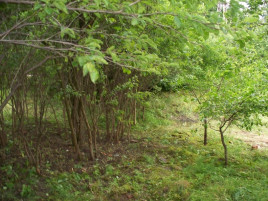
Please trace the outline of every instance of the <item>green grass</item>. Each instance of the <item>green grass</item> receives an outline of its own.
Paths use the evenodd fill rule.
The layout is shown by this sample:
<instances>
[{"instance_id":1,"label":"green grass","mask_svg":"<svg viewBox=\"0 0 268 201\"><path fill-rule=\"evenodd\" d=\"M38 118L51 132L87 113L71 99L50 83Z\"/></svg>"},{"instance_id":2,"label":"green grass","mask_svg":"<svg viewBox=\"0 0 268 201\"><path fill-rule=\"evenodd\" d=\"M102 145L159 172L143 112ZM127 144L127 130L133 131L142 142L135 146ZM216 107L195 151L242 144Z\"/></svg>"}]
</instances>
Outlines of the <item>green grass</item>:
<instances>
[{"instance_id":1,"label":"green grass","mask_svg":"<svg viewBox=\"0 0 268 201\"><path fill-rule=\"evenodd\" d=\"M112 156L105 163L100 159L91 167L86 166L82 163L76 164L73 168L73 172L64 172L50 171L49 176L41 179L35 176L29 176L31 172L26 172L25 185L20 187L18 194L11 199L36 200L64 200L68 201L85 200L153 200L161 200L166 201L170 200L213 201L217 200L254 201L268 201L268 150L253 150L240 140L236 140L229 135L226 137L229 153L229 166L225 167L223 159L223 150L218 133L209 130L208 146L202 146L202 128L197 116L194 112L195 106L187 96L179 94L165 94L160 97L153 97L148 104L150 108L146 109L145 120L140 122L132 131L135 142L125 145L125 152L121 152L118 156ZM0 192L4 196L10 195L11 190L7 186L7 182L13 182L7 179ZM40 193L34 186L43 185L44 192ZM5 168L11 174L15 174L11 169ZM18 175L18 181L22 176Z\"/></svg>"}]
</instances>

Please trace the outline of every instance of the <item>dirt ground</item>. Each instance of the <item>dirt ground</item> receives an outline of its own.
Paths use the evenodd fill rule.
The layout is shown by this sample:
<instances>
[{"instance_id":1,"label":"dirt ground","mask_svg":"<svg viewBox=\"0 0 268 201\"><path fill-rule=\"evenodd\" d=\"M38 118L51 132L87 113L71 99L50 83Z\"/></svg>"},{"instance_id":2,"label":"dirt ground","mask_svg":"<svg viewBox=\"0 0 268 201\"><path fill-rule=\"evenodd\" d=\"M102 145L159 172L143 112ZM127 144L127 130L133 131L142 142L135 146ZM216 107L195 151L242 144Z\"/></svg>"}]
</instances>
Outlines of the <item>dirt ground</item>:
<instances>
[{"instance_id":1,"label":"dirt ground","mask_svg":"<svg viewBox=\"0 0 268 201\"><path fill-rule=\"evenodd\" d=\"M232 132L232 134L235 138L243 140L243 141L252 146L253 149L268 149L268 133L265 133L265 131L261 132L258 133L253 131L253 132L246 131L242 130L236 130Z\"/></svg>"}]
</instances>

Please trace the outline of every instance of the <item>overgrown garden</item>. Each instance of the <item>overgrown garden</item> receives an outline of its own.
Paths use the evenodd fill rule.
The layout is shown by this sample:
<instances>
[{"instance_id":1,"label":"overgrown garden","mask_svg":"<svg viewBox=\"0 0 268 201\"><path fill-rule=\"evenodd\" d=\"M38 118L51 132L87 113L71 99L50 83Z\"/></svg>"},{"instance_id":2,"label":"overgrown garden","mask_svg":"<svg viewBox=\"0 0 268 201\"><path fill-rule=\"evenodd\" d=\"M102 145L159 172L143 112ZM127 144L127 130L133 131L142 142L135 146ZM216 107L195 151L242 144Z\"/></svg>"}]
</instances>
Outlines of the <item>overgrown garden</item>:
<instances>
[{"instance_id":1,"label":"overgrown garden","mask_svg":"<svg viewBox=\"0 0 268 201\"><path fill-rule=\"evenodd\" d=\"M220 144L215 142L215 133L220 137L224 159L221 163L221 168L240 159L233 160L234 148L228 156L228 142L224 137L234 125L247 130L263 125L262 121L268 113L268 58L267 45L268 39L267 12L268 4L266 0L231 1L205 0L180 0L131 1L83 0L42 0L38 1L0 0L0 163L1 167L0 192L3 200L13 199L21 197L34 199L29 177L34 181L41 177L50 178L49 185L71 190L66 195L72 191L75 181L68 186L59 183L65 179L89 181L93 186L85 187L96 193L101 186L109 192L102 180L97 184L98 177L106 173L108 178L120 175L115 168L107 162L116 155L130 157L129 152L137 153L140 147L134 144L142 146L143 154L142 159L152 165L157 161L161 164L170 164L170 179L174 176L172 172L180 172L182 167L187 169L187 164L179 164L180 168L176 169L178 156L190 164L197 158L198 153L191 154L191 142L205 152L207 146L208 154L203 153L202 157L215 154L211 146L221 149ZM147 145L157 143L151 134L144 137L147 122L149 133L160 125L166 125L164 115L167 122L174 120L164 112L165 108L155 108L158 97L165 96L165 92L176 93L179 100L192 99L190 104L195 106L195 110L189 110L189 114L171 114L182 118L189 116L200 123L197 136L204 138L198 145L193 142L196 132L184 131L185 136L189 135L189 146L184 138L173 151L175 145L167 141L163 149L172 155L175 159L147 154ZM124 194L124 199L142 199L137 193L143 193L138 184L146 173L146 167L143 171L138 168L135 174L138 178L130 186L130 176L126 176L127 183L117 182L118 191L113 199L118 200L119 194ZM191 185L183 179L179 185L181 189L177 191L174 186L167 187L166 193L164 183L161 192L171 199L187 199L198 200L193 191L184 190ZM49 170L62 172L72 171L77 173L53 180ZM161 194L150 197L150 191L143 199L160 199ZM55 194L50 199L76 200L78 196L74 198L60 198ZM18 172L22 169L27 172L27 178L22 178ZM231 198L238 201L242 195L240 191ZM98 199L97 195L89 194L84 199ZM105 191L101 191L99 199L104 199ZM174 108L171 102L167 101L167 108ZM168 135L163 133L163 138L170 139ZM42 199L49 195L40 193ZM150 121L159 120L158 125ZM14 185L20 179L21 185ZM104 161L101 167L98 161ZM259 155L267 160L267 156ZM81 176L76 170L82 171ZM145 149L144 141L143 137L147 144ZM114 152L111 157L108 152ZM166 185L171 185L168 179ZM12 192L17 194L12 197Z\"/></svg>"}]
</instances>

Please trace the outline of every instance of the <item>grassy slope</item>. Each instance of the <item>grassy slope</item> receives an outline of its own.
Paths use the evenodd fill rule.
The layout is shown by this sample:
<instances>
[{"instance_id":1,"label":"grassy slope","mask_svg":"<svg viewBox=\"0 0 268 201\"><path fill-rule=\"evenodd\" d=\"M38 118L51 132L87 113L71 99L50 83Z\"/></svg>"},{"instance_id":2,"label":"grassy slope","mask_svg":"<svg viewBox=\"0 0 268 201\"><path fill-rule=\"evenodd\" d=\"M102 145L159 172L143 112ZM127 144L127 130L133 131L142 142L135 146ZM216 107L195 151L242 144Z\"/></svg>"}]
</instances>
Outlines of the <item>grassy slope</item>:
<instances>
[{"instance_id":1,"label":"grassy slope","mask_svg":"<svg viewBox=\"0 0 268 201\"><path fill-rule=\"evenodd\" d=\"M164 94L160 97L151 98L150 107L145 114L145 120L139 123L133 130L133 139L130 144L113 145L115 149L124 147L125 151L120 151L115 154L109 154L105 163L99 160L91 168L82 164L76 164L73 168L73 172L64 172L50 171L50 177L42 178L37 177L33 171L27 171L26 183L18 196L24 197L24 200L88 200L196 200L204 201L227 200L268 201L268 151L250 150L249 146L240 141L230 137L225 140L228 142L230 166L223 167L223 151L218 134L209 129L209 143L205 148L202 144L202 128L194 112L194 105L188 97L175 94ZM3 195L12 198L8 186L4 184L6 190L0 190ZM32 186L41 186L36 189Z\"/></svg>"}]
</instances>

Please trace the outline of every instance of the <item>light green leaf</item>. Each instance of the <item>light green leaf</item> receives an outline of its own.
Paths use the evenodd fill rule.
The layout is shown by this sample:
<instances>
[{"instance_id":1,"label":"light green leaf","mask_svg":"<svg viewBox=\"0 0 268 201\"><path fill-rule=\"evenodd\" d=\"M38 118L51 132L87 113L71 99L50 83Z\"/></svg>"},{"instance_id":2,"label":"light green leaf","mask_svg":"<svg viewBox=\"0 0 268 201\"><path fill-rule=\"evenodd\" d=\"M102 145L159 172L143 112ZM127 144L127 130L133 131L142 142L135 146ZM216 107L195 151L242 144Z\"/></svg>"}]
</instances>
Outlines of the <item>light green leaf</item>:
<instances>
[{"instance_id":1,"label":"light green leaf","mask_svg":"<svg viewBox=\"0 0 268 201\"><path fill-rule=\"evenodd\" d=\"M101 15L98 13L93 13L99 18L101 18Z\"/></svg>"},{"instance_id":2,"label":"light green leaf","mask_svg":"<svg viewBox=\"0 0 268 201\"><path fill-rule=\"evenodd\" d=\"M245 23L254 23L258 21L258 18L257 17L249 16L250 17L246 17L244 20Z\"/></svg>"},{"instance_id":3,"label":"light green leaf","mask_svg":"<svg viewBox=\"0 0 268 201\"><path fill-rule=\"evenodd\" d=\"M100 5L101 1L102 0L94 0L97 10L98 9Z\"/></svg>"},{"instance_id":4,"label":"light green leaf","mask_svg":"<svg viewBox=\"0 0 268 201\"><path fill-rule=\"evenodd\" d=\"M112 47L107 48L106 52L109 54L111 54L111 53L115 48L115 46L110 46Z\"/></svg>"},{"instance_id":5,"label":"light green leaf","mask_svg":"<svg viewBox=\"0 0 268 201\"><path fill-rule=\"evenodd\" d=\"M120 60L117 55L117 53L116 55L113 51L111 54L111 56L114 62L116 62Z\"/></svg>"},{"instance_id":6,"label":"light green leaf","mask_svg":"<svg viewBox=\"0 0 268 201\"><path fill-rule=\"evenodd\" d=\"M41 4L37 2L36 4L35 2L34 9L35 10L37 10L41 8L43 6Z\"/></svg>"},{"instance_id":7,"label":"light green leaf","mask_svg":"<svg viewBox=\"0 0 268 201\"><path fill-rule=\"evenodd\" d=\"M148 38L148 39L144 41L154 49L157 50L157 46L154 42L154 41Z\"/></svg>"},{"instance_id":8,"label":"light green leaf","mask_svg":"<svg viewBox=\"0 0 268 201\"><path fill-rule=\"evenodd\" d=\"M209 37L209 32L208 31L204 31L203 34L204 39L207 40Z\"/></svg>"},{"instance_id":9,"label":"light green leaf","mask_svg":"<svg viewBox=\"0 0 268 201\"><path fill-rule=\"evenodd\" d=\"M182 24L181 23L180 19L176 16L174 17L174 21L177 27L180 28Z\"/></svg>"},{"instance_id":10,"label":"light green leaf","mask_svg":"<svg viewBox=\"0 0 268 201\"><path fill-rule=\"evenodd\" d=\"M106 7L108 7L110 3L109 2L108 0L103 0Z\"/></svg>"},{"instance_id":11,"label":"light green leaf","mask_svg":"<svg viewBox=\"0 0 268 201\"><path fill-rule=\"evenodd\" d=\"M90 57L90 60L96 61L97 63L102 64L108 64L108 63L102 56L96 55L94 55Z\"/></svg>"},{"instance_id":12,"label":"light green leaf","mask_svg":"<svg viewBox=\"0 0 268 201\"><path fill-rule=\"evenodd\" d=\"M83 76L86 76L89 72L91 80L94 84L98 79L99 77L99 73L98 71L95 67L95 64L91 62L86 63L83 67Z\"/></svg>"},{"instance_id":13,"label":"light green leaf","mask_svg":"<svg viewBox=\"0 0 268 201\"><path fill-rule=\"evenodd\" d=\"M45 7L44 10L46 13L46 14L51 15L52 15L52 14L54 11L55 10L49 7Z\"/></svg>"},{"instance_id":14,"label":"light green leaf","mask_svg":"<svg viewBox=\"0 0 268 201\"><path fill-rule=\"evenodd\" d=\"M115 61L116 62L120 60L115 52L112 51L116 48L113 46L112 46L110 47L106 50L107 54L111 55L111 56L114 62Z\"/></svg>"},{"instance_id":15,"label":"light green leaf","mask_svg":"<svg viewBox=\"0 0 268 201\"><path fill-rule=\"evenodd\" d=\"M80 66L84 66L86 63L90 61L90 57L87 55L83 55L85 56L81 56L77 57L78 62Z\"/></svg>"},{"instance_id":16,"label":"light green leaf","mask_svg":"<svg viewBox=\"0 0 268 201\"><path fill-rule=\"evenodd\" d=\"M74 30L67 27L61 27L61 37L63 38L65 34L66 34L72 38L75 38L75 34Z\"/></svg>"},{"instance_id":17,"label":"light green leaf","mask_svg":"<svg viewBox=\"0 0 268 201\"><path fill-rule=\"evenodd\" d=\"M99 45L98 43L94 41L95 42L91 42L89 45L89 47L98 48L96 49L101 49L100 43Z\"/></svg>"},{"instance_id":18,"label":"light green leaf","mask_svg":"<svg viewBox=\"0 0 268 201\"><path fill-rule=\"evenodd\" d=\"M135 26L138 24L138 20L135 18L133 18L131 22L132 25Z\"/></svg>"},{"instance_id":19,"label":"light green leaf","mask_svg":"<svg viewBox=\"0 0 268 201\"><path fill-rule=\"evenodd\" d=\"M49 3L49 0L40 0L43 2L47 4Z\"/></svg>"},{"instance_id":20,"label":"light green leaf","mask_svg":"<svg viewBox=\"0 0 268 201\"><path fill-rule=\"evenodd\" d=\"M53 5L60 10L67 14L68 14L68 11L65 4L64 5L63 1L53 1Z\"/></svg>"},{"instance_id":21,"label":"light green leaf","mask_svg":"<svg viewBox=\"0 0 268 201\"><path fill-rule=\"evenodd\" d=\"M124 68L123 66L122 70L123 68L123 73L125 73L129 75L130 73L131 75L131 70L127 69L129 68Z\"/></svg>"},{"instance_id":22,"label":"light green leaf","mask_svg":"<svg viewBox=\"0 0 268 201\"><path fill-rule=\"evenodd\" d=\"M92 72L92 68L95 68L95 65L93 63L89 62L90 63L86 63L83 67L83 76L86 76L91 70Z\"/></svg>"}]
</instances>

